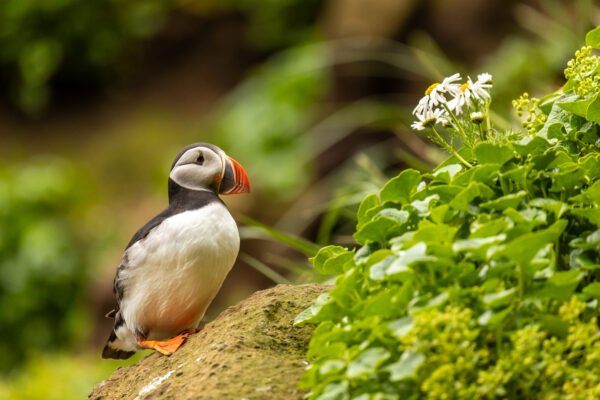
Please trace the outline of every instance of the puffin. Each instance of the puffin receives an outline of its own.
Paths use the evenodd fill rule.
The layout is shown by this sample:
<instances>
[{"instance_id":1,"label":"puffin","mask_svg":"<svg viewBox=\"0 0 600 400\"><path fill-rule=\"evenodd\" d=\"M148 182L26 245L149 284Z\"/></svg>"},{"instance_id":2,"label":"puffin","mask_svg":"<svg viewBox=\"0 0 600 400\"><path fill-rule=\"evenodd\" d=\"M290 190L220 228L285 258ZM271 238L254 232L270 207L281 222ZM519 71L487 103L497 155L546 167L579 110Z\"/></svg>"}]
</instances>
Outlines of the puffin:
<instances>
[{"instance_id":1,"label":"puffin","mask_svg":"<svg viewBox=\"0 0 600 400\"><path fill-rule=\"evenodd\" d=\"M231 214L219 195L248 193L250 189L248 178L242 166L217 146L207 143L194 143L183 148L176 156L171 167L168 180L168 207L153 218L137 231L126 247L114 279L114 293L117 305L106 316L114 319L114 325L102 353L102 358L127 359L140 349L153 349L167 356L172 354L193 334L199 331L200 322L237 258L240 242L238 228Z\"/></svg>"}]
</instances>

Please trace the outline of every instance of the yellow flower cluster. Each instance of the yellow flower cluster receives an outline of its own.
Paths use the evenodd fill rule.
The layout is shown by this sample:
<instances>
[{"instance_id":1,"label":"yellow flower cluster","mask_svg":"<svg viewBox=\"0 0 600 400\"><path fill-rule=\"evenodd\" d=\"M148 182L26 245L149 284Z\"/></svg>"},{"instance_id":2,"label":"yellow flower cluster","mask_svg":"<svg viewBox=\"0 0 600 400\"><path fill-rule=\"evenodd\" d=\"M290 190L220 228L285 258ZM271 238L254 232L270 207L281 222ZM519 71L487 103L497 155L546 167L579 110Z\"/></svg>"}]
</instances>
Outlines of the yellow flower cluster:
<instances>
[{"instance_id":1,"label":"yellow flower cluster","mask_svg":"<svg viewBox=\"0 0 600 400\"><path fill-rule=\"evenodd\" d=\"M575 52L575 58L569 61L564 72L565 76L568 80L572 81L574 85L573 89L576 94L583 96L593 92L597 92L600 87L600 75L597 74L599 65L600 67L600 58L592 54L593 50L591 46L586 46Z\"/></svg>"},{"instance_id":2,"label":"yellow flower cluster","mask_svg":"<svg viewBox=\"0 0 600 400\"><path fill-rule=\"evenodd\" d=\"M480 398L487 399L518 398L553 400L588 400L600 398L600 332L595 318L582 318L587 305L574 297L559 308L558 316L568 327L563 335L552 335L540 326L533 324L504 335L499 331L494 335L481 336L478 327L474 326L473 311L452 306L447 307L443 310L433 309L418 313L415 317L413 329L402 340L402 347L425 354L427 360L419 370L421 398L430 399L469 399Z\"/></svg>"},{"instance_id":3,"label":"yellow flower cluster","mask_svg":"<svg viewBox=\"0 0 600 400\"><path fill-rule=\"evenodd\" d=\"M530 135L534 135L538 128L538 127L543 126L548 116L538 109L539 99L534 97L530 98L528 93L525 93L512 102L513 107L515 108L519 117L523 117L526 114L525 119L522 123L523 127L527 129Z\"/></svg>"}]
</instances>

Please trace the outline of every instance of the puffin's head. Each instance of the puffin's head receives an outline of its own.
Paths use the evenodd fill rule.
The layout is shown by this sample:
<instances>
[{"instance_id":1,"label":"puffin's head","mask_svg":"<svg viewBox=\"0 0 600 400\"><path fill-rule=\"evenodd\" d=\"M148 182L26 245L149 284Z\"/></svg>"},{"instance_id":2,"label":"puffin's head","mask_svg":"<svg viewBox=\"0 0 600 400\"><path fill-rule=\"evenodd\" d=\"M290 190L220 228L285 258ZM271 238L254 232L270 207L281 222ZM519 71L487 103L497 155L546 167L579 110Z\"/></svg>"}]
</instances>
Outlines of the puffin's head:
<instances>
[{"instance_id":1,"label":"puffin's head","mask_svg":"<svg viewBox=\"0 0 600 400\"><path fill-rule=\"evenodd\" d=\"M182 187L192 190L210 190L220 194L227 194L248 193L250 189L247 175L241 165L231 158L227 156L223 150L216 146L208 143L195 143L182 149L174 159L169 177L177 184Z\"/></svg>"}]
</instances>

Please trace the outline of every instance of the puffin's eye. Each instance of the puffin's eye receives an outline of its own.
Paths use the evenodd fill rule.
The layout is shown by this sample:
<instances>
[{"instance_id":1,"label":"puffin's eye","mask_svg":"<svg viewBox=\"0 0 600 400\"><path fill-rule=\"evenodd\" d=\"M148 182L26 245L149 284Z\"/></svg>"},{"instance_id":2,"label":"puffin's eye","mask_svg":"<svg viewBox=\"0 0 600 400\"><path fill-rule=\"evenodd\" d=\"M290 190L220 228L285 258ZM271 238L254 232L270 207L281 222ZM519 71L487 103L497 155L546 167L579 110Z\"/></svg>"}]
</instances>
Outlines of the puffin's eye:
<instances>
[{"instance_id":1,"label":"puffin's eye","mask_svg":"<svg viewBox=\"0 0 600 400\"><path fill-rule=\"evenodd\" d=\"M204 163L204 157L202 153L200 153L195 162L200 165L203 165Z\"/></svg>"}]
</instances>

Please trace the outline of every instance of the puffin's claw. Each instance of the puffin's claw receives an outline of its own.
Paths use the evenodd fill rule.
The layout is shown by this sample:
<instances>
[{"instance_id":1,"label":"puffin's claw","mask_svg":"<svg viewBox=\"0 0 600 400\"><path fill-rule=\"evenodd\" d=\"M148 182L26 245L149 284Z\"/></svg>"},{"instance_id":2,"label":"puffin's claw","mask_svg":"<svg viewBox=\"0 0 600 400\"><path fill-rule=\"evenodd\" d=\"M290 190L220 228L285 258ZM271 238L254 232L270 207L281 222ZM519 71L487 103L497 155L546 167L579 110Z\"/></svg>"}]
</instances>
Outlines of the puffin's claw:
<instances>
[{"instance_id":1,"label":"puffin's claw","mask_svg":"<svg viewBox=\"0 0 600 400\"><path fill-rule=\"evenodd\" d=\"M202 330L202 328L199 328L189 332L182 333L172 338L165 341L161 341L140 339L137 342L140 347L144 349L152 349L157 351L164 355L169 356L176 352L179 348L191 335L196 333Z\"/></svg>"}]
</instances>

